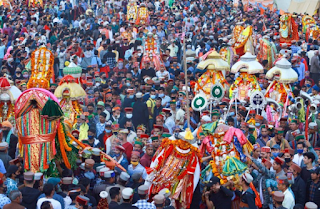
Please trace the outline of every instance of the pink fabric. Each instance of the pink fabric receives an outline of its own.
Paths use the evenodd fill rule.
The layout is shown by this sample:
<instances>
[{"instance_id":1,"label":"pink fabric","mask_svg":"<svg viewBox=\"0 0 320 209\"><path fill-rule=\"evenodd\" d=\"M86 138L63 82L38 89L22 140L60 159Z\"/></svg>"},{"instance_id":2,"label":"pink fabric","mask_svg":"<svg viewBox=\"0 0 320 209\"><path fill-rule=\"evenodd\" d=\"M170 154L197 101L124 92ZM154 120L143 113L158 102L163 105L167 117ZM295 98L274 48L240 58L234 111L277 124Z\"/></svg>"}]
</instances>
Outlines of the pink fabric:
<instances>
[{"instance_id":1,"label":"pink fabric","mask_svg":"<svg viewBox=\"0 0 320 209\"><path fill-rule=\"evenodd\" d=\"M7 50L7 51L4 57L4 60L7 60L10 55L10 53L13 48L11 45Z\"/></svg>"},{"instance_id":2,"label":"pink fabric","mask_svg":"<svg viewBox=\"0 0 320 209\"><path fill-rule=\"evenodd\" d=\"M247 139L241 130L233 127L230 127L228 131L225 134L223 140L228 143L230 144L233 140L233 137L236 136L241 145L243 145L247 143Z\"/></svg>"},{"instance_id":3,"label":"pink fabric","mask_svg":"<svg viewBox=\"0 0 320 209\"><path fill-rule=\"evenodd\" d=\"M267 104L266 112L267 116L267 120L269 121L273 121L273 119L271 111L271 107L268 105Z\"/></svg>"},{"instance_id":4,"label":"pink fabric","mask_svg":"<svg viewBox=\"0 0 320 209\"><path fill-rule=\"evenodd\" d=\"M206 150L210 153L213 151L214 147L210 146L210 139L209 137L205 137L201 144L200 149L202 156Z\"/></svg>"}]
</instances>

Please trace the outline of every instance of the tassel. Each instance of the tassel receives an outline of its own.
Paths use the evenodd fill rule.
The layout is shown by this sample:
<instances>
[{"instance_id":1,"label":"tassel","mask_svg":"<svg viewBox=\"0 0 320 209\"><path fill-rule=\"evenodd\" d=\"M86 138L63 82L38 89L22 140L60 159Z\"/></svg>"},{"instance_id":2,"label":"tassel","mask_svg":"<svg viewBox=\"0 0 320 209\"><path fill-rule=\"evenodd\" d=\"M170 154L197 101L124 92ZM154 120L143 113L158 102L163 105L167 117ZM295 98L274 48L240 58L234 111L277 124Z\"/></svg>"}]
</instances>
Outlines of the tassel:
<instances>
[{"instance_id":1,"label":"tassel","mask_svg":"<svg viewBox=\"0 0 320 209\"><path fill-rule=\"evenodd\" d=\"M184 136L185 139L190 141L194 139L194 137L192 133L191 132L190 128L187 128L186 131L185 138Z\"/></svg>"}]
</instances>

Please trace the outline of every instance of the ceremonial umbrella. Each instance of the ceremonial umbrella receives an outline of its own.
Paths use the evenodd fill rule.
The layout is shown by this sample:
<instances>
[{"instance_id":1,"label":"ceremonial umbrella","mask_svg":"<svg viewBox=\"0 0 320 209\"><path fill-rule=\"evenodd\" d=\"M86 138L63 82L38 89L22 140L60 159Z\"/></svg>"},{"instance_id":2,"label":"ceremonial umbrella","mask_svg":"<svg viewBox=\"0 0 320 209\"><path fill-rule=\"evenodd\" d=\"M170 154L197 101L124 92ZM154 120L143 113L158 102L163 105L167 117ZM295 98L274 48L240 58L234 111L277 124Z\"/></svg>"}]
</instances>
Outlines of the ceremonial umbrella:
<instances>
[{"instance_id":1,"label":"ceremonial umbrella","mask_svg":"<svg viewBox=\"0 0 320 209\"><path fill-rule=\"evenodd\" d=\"M241 60L237 62L232 66L231 71L233 73L241 72L245 72L249 74L263 73L263 66L256 60L256 56L251 54L250 52L246 52L240 59Z\"/></svg>"},{"instance_id":2,"label":"ceremonial umbrella","mask_svg":"<svg viewBox=\"0 0 320 209\"><path fill-rule=\"evenodd\" d=\"M223 60L220 54L219 55L216 51L212 51L207 55L206 59L198 64L197 68L201 70L207 69L210 70L222 71L223 70L230 71L230 66L227 62Z\"/></svg>"},{"instance_id":3,"label":"ceremonial umbrella","mask_svg":"<svg viewBox=\"0 0 320 209\"><path fill-rule=\"evenodd\" d=\"M279 81L280 83L289 84L287 83L292 83L298 80L298 74L291 68L291 64L286 58L282 58L277 62L276 62L275 66L268 71L266 75L267 80L268 79L272 79L274 76L274 79Z\"/></svg>"},{"instance_id":4,"label":"ceremonial umbrella","mask_svg":"<svg viewBox=\"0 0 320 209\"><path fill-rule=\"evenodd\" d=\"M71 62L67 67L63 68L63 74L66 75L71 75L75 78L80 78L82 72L82 68L75 64L75 63L71 61Z\"/></svg>"},{"instance_id":5,"label":"ceremonial umbrella","mask_svg":"<svg viewBox=\"0 0 320 209\"><path fill-rule=\"evenodd\" d=\"M69 93L69 98L78 100L76 99L84 98L86 97L86 93L79 83L78 85L75 78L74 77L70 75L65 75L61 80L58 87L56 89L54 93L54 95L58 98L62 98L65 91L68 91Z\"/></svg>"}]
</instances>

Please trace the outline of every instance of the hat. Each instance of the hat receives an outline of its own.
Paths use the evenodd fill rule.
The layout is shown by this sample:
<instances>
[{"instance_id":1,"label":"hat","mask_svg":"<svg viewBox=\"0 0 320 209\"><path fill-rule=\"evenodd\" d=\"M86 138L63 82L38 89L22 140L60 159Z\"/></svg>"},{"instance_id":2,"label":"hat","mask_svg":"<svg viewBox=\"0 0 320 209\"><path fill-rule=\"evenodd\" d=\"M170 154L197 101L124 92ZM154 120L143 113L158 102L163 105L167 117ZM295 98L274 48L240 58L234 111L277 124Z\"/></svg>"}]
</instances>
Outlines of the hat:
<instances>
[{"instance_id":1,"label":"hat","mask_svg":"<svg viewBox=\"0 0 320 209\"><path fill-rule=\"evenodd\" d=\"M97 105L102 106L104 107L105 105L103 101L99 101L97 104Z\"/></svg>"},{"instance_id":2,"label":"hat","mask_svg":"<svg viewBox=\"0 0 320 209\"><path fill-rule=\"evenodd\" d=\"M287 118L283 117L279 120L282 121L287 122Z\"/></svg>"},{"instance_id":3,"label":"hat","mask_svg":"<svg viewBox=\"0 0 320 209\"><path fill-rule=\"evenodd\" d=\"M244 173L242 176L243 180L244 180L249 184L253 181L253 177L248 173Z\"/></svg>"},{"instance_id":4,"label":"hat","mask_svg":"<svg viewBox=\"0 0 320 209\"><path fill-rule=\"evenodd\" d=\"M138 194L140 195L144 195L148 194L148 189L150 188L146 185L142 185L138 187Z\"/></svg>"},{"instance_id":5,"label":"hat","mask_svg":"<svg viewBox=\"0 0 320 209\"><path fill-rule=\"evenodd\" d=\"M209 117L210 116L204 115L200 118L206 122L210 122L211 120L211 118Z\"/></svg>"},{"instance_id":6,"label":"hat","mask_svg":"<svg viewBox=\"0 0 320 209\"><path fill-rule=\"evenodd\" d=\"M6 142L1 142L0 145L0 151L3 151L7 149L8 147L8 143Z\"/></svg>"},{"instance_id":7,"label":"hat","mask_svg":"<svg viewBox=\"0 0 320 209\"><path fill-rule=\"evenodd\" d=\"M251 125L249 125L249 131L254 131L255 130L255 126Z\"/></svg>"},{"instance_id":8,"label":"hat","mask_svg":"<svg viewBox=\"0 0 320 209\"><path fill-rule=\"evenodd\" d=\"M298 119L293 119L292 118L291 123L295 123L298 124L299 123Z\"/></svg>"},{"instance_id":9,"label":"hat","mask_svg":"<svg viewBox=\"0 0 320 209\"><path fill-rule=\"evenodd\" d=\"M100 156L100 154L101 150L98 148L92 148L92 155L96 156Z\"/></svg>"},{"instance_id":10,"label":"hat","mask_svg":"<svg viewBox=\"0 0 320 209\"><path fill-rule=\"evenodd\" d=\"M129 133L128 129L122 129L118 132L121 133L128 134Z\"/></svg>"},{"instance_id":11,"label":"hat","mask_svg":"<svg viewBox=\"0 0 320 209\"><path fill-rule=\"evenodd\" d=\"M284 149L282 152L285 153L289 153L290 155L294 155L294 150L289 148Z\"/></svg>"},{"instance_id":12,"label":"hat","mask_svg":"<svg viewBox=\"0 0 320 209\"><path fill-rule=\"evenodd\" d=\"M168 198L171 194L170 190L166 188L165 188L161 190L160 190L158 194L160 195L164 195L165 198Z\"/></svg>"},{"instance_id":13,"label":"hat","mask_svg":"<svg viewBox=\"0 0 320 209\"><path fill-rule=\"evenodd\" d=\"M96 167L96 172L100 172L101 168L102 169L107 167L105 165L101 165Z\"/></svg>"},{"instance_id":14,"label":"hat","mask_svg":"<svg viewBox=\"0 0 320 209\"><path fill-rule=\"evenodd\" d=\"M67 185L68 185L72 184L73 178L71 177L66 177L62 178L62 184Z\"/></svg>"},{"instance_id":15,"label":"hat","mask_svg":"<svg viewBox=\"0 0 320 209\"><path fill-rule=\"evenodd\" d=\"M93 167L93 166L95 163L96 162L92 159L86 159L85 162L85 166Z\"/></svg>"},{"instance_id":16,"label":"hat","mask_svg":"<svg viewBox=\"0 0 320 209\"><path fill-rule=\"evenodd\" d=\"M106 178L110 178L115 177L115 174L113 170L109 170L109 171L104 172L104 177Z\"/></svg>"},{"instance_id":17,"label":"hat","mask_svg":"<svg viewBox=\"0 0 320 209\"><path fill-rule=\"evenodd\" d=\"M313 122L309 123L309 128L312 129L316 129L317 127L317 123Z\"/></svg>"},{"instance_id":18,"label":"hat","mask_svg":"<svg viewBox=\"0 0 320 209\"><path fill-rule=\"evenodd\" d=\"M88 205L88 204L90 200L90 199L85 196L79 195L76 197L76 202L77 202L81 205Z\"/></svg>"},{"instance_id":19,"label":"hat","mask_svg":"<svg viewBox=\"0 0 320 209\"><path fill-rule=\"evenodd\" d=\"M307 202L305 205L305 209L318 209L318 206L313 202Z\"/></svg>"},{"instance_id":20,"label":"hat","mask_svg":"<svg viewBox=\"0 0 320 209\"><path fill-rule=\"evenodd\" d=\"M136 93L136 98L139 98L137 99L142 98L142 96L143 96L141 92L137 92L139 93Z\"/></svg>"},{"instance_id":21,"label":"hat","mask_svg":"<svg viewBox=\"0 0 320 209\"><path fill-rule=\"evenodd\" d=\"M107 167L103 167L105 168L101 168L99 171L99 175L102 177L104 177L104 173L109 171L110 169Z\"/></svg>"},{"instance_id":22,"label":"hat","mask_svg":"<svg viewBox=\"0 0 320 209\"><path fill-rule=\"evenodd\" d=\"M152 135L151 138L152 141L157 140L159 140L159 136L157 135Z\"/></svg>"},{"instance_id":23,"label":"hat","mask_svg":"<svg viewBox=\"0 0 320 209\"><path fill-rule=\"evenodd\" d=\"M37 173L35 173L34 176L34 180L39 180L43 179L43 173L39 172Z\"/></svg>"},{"instance_id":24,"label":"hat","mask_svg":"<svg viewBox=\"0 0 320 209\"><path fill-rule=\"evenodd\" d=\"M171 109L167 108L164 108L161 110L165 113L171 113Z\"/></svg>"},{"instance_id":25,"label":"hat","mask_svg":"<svg viewBox=\"0 0 320 209\"><path fill-rule=\"evenodd\" d=\"M266 167L271 167L272 165L272 163L267 159L263 158L262 160L262 164L263 162Z\"/></svg>"},{"instance_id":26,"label":"hat","mask_svg":"<svg viewBox=\"0 0 320 209\"><path fill-rule=\"evenodd\" d=\"M2 125L1 123L2 127L9 127L10 129L14 127L13 126L9 121L4 121L3 123L2 121Z\"/></svg>"},{"instance_id":27,"label":"hat","mask_svg":"<svg viewBox=\"0 0 320 209\"><path fill-rule=\"evenodd\" d=\"M54 177L50 177L47 182L48 183L53 184L53 186L55 186L60 183L61 179L59 178Z\"/></svg>"},{"instance_id":28,"label":"hat","mask_svg":"<svg viewBox=\"0 0 320 209\"><path fill-rule=\"evenodd\" d=\"M116 145L115 148L116 149L120 151L125 152L125 148L124 147L120 145Z\"/></svg>"},{"instance_id":29,"label":"hat","mask_svg":"<svg viewBox=\"0 0 320 209\"><path fill-rule=\"evenodd\" d=\"M213 176L206 185L209 189L210 187L217 183L220 183L220 179L218 178L219 177Z\"/></svg>"},{"instance_id":30,"label":"hat","mask_svg":"<svg viewBox=\"0 0 320 209\"><path fill-rule=\"evenodd\" d=\"M301 139L305 139L305 136L301 134L299 134L295 136L295 140L297 141Z\"/></svg>"},{"instance_id":31,"label":"hat","mask_svg":"<svg viewBox=\"0 0 320 209\"><path fill-rule=\"evenodd\" d=\"M284 132L284 130L282 128L278 127L279 128L275 128L275 134L283 134Z\"/></svg>"},{"instance_id":32,"label":"hat","mask_svg":"<svg viewBox=\"0 0 320 209\"><path fill-rule=\"evenodd\" d=\"M24 175L24 180L31 181L35 180L34 179L34 173L29 171L27 172L25 172Z\"/></svg>"},{"instance_id":33,"label":"hat","mask_svg":"<svg viewBox=\"0 0 320 209\"><path fill-rule=\"evenodd\" d=\"M104 199L108 198L109 195L107 191L101 191L99 195L102 199Z\"/></svg>"},{"instance_id":34,"label":"hat","mask_svg":"<svg viewBox=\"0 0 320 209\"><path fill-rule=\"evenodd\" d=\"M290 167L290 168L298 173L302 172L301 171L301 167L294 163L293 162L291 166Z\"/></svg>"},{"instance_id":35,"label":"hat","mask_svg":"<svg viewBox=\"0 0 320 209\"><path fill-rule=\"evenodd\" d=\"M280 151L280 146L277 144L273 145L274 146L270 149L279 149Z\"/></svg>"},{"instance_id":36,"label":"hat","mask_svg":"<svg viewBox=\"0 0 320 209\"><path fill-rule=\"evenodd\" d=\"M273 197L274 201L278 202L282 202L284 199L284 194L280 191L276 191L273 193Z\"/></svg>"},{"instance_id":37,"label":"hat","mask_svg":"<svg viewBox=\"0 0 320 209\"><path fill-rule=\"evenodd\" d=\"M256 115L255 118L257 120L263 120L264 119L263 116L259 115Z\"/></svg>"},{"instance_id":38,"label":"hat","mask_svg":"<svg viewBox=\"0 0 320 209\"><path fill-rule=\"evenodd\" d=\"M124 181L128 181L130 179L130 175L129 174L125 172L121 172L120 176L119 177L120 179Z\"/></svg>"},{"instance_id":39,"label":"hat","mask_svg":"<svg viewBox=\"0 0 320 209\"><path fill-rule=\"evenodd\" d=\"M288 182L288 180L287 176L283 175L282 175L277 178L278 184L284 184L287 180Z\"/></svg>"},{"instance_id":40,"label":"hat","mask_svg":"<svg viewBox=\"0 0 320 209\"><path fill-rule=\"evenodd\" d=\"M131 177L133 181L138 181L142 176L142 174L138 172L133 174L132 175Z\"/></svg>"},{"instance_id":41,"label":"hat","mask_svg":"<svg viewBox=\"0 0 320 209\"><path fill-rule=\"evenodd\" d=\"M277 164L283 165L284 164L284 160L282 158L276 157L274 160L274 162L279 163Z\"/></svg>"},{"instance_id":42,"label":"hat","mask_svg":"<svg viewBox=\"0 0 320 209\"><path fill-rule=\"evenodd\" d=\"M133 193L134 193L132 188L126 188L122 190L122 195L123 199L126 199L127 200L132 198L133 197Z\"/></svg>"},{"instance_id":43,"label":"hat","mask_svg":"<svg viewBox=\"0 0 320 209\"><path fill-rule=\"evenodd\" d=\"M149 138L149 135L147 134L141 134L140 136L141 140L143 138Z\"/></svg>"},{"instance_id":44,"label":"hat","mask_svg":"<svg viewBox=\"0 0 320 209\"><path fill-rule=\"evenodd\" d=\"M17 165L19 162L20 164L20 162L19 158L15 158L15 159L9 161L9 164L13 165Z\"/></svg>"},{"instance_id":45,"label":"hat","mask_svg":"<svg viewBox=\"0 0 320 209\"><path fill-rule=\"evenodd\" d=\"M253 150L255 150L261 147L260 146L259 144L254 144L253 146Z\"/></svg>"},{"instance_id":46,"label":"hat","mask_svg":"<svg viewBox=\"0 0 320 209\"><path fill-rule=\"evenodd\" d=\"M153 199L155 204L160 205L164 204L165 198L165 196L160 194L158 194L154 196Z\"/></svg>"},{"instance_id":47,"label":"hat","mask_svg":"<svg viewBox=\"0 0 320 209\"><path fill-rule=\"evenodd\" d=\"M261 152L271 153L269 152L271 152L271 148L267 146L265 146L261 148Z\"/></svg>"},{"instance_id":48,"label":"hat","mask_svg":"<svg viewBox=\"0 0 320 209\"><path fill-rule=\"evenodd\" d=\"M135 156L140 157L140 152L136 151L132 151L131 156Z\"/></svg>"}]
</instances>

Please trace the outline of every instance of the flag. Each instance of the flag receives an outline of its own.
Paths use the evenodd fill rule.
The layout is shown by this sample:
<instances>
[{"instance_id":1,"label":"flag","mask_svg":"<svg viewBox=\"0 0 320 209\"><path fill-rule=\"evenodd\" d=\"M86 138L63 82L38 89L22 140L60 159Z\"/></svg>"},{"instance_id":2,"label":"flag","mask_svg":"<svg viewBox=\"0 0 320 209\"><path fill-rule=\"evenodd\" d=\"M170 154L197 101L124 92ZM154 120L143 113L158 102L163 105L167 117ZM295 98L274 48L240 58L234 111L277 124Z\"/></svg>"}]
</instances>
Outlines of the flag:
<instances>
[{"instance_id":1,"label":"flag","mask_svg":"<svg viewBox=\"0 0 320 209\"><path fill-rule=\"evenodd\" d=\"M265 8L264 10L261 6L260 9L260 15L263 15L265 11Z\"/></svg>"}]
</instances>

